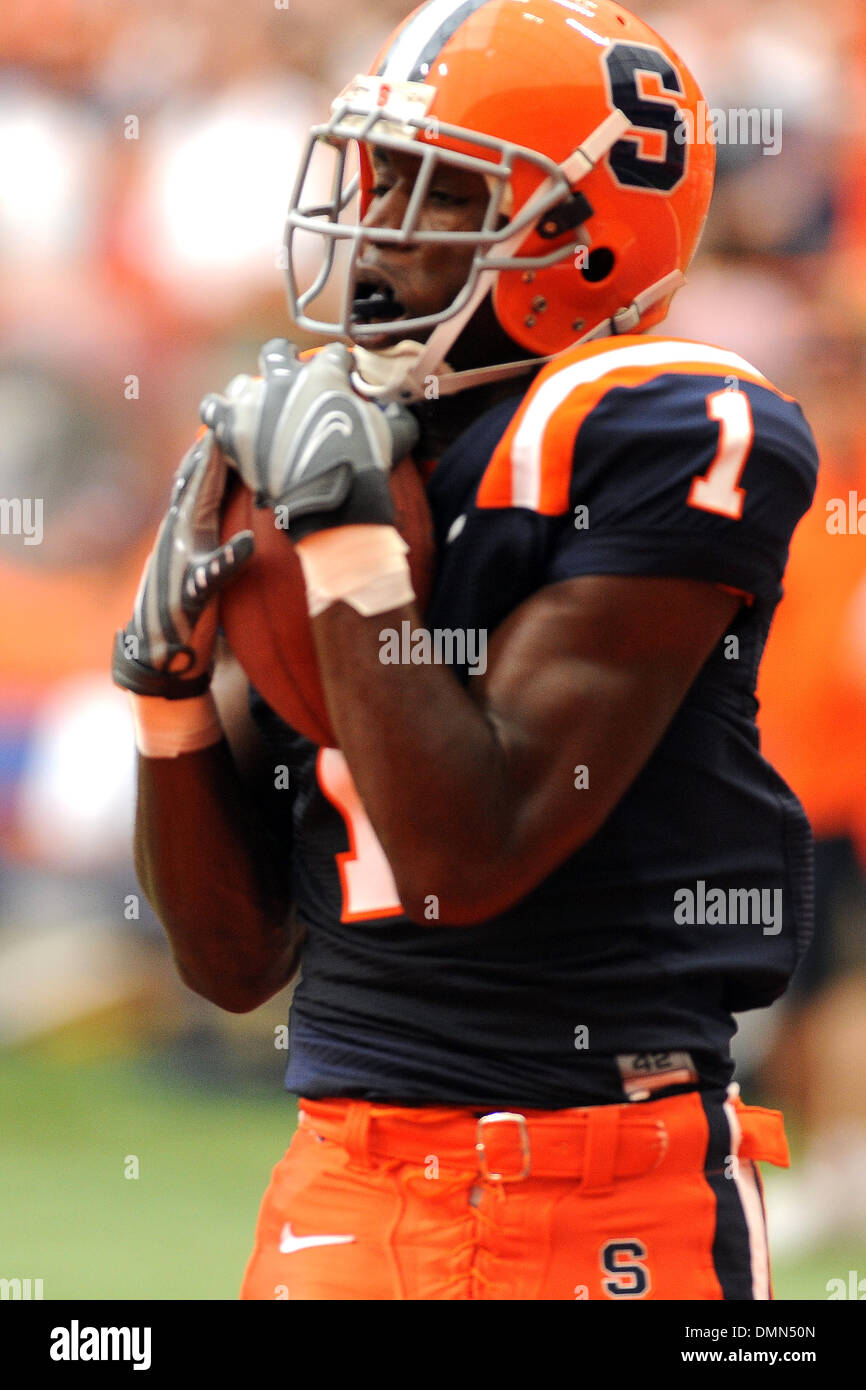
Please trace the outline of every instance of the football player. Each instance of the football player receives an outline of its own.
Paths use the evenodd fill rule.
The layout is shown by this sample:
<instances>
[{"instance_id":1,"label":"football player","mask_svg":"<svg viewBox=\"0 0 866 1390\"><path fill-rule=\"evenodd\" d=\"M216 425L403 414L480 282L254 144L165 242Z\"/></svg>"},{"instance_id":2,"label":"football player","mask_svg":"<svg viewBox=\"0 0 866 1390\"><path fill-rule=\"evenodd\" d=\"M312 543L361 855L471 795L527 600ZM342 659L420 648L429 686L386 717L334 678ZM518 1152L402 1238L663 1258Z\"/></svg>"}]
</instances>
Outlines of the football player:
<instances>
[{"instance_id":1,"label":"football player","mask_svg":"<svg viewBox=\"0 0 866 1390\"><path fill-rule=\"evenodd\" d=\"M265 346L259 377L242 377L202 405L206 429L185 461L128 630L117 637L115 679L132 691L140 747L137 846L142 882L164 921L183 980L224 1009L250 1011L303 971L291 1005L288 1089L300 1096L299 1127L265 1197L241 1296L250 1299L768 1299L771 1289L758 1161L788 1162L781 1116L740 1102L730 1052L735 1012L766 1006L783 992L810 935L811 833L799 803L759 751L753 691L793 532L815 490L816 447L798 406L746 361L721 347L646 335L663 319L700 236L713 182L713 149L698 130L700 91L682 60L646 25L611 0L430 0L407 19L311 134L287 221L288 281L295 322L335 341L302 360L285 340ZM228 460L265 505L284 509L302 563L323 686L340 750L312 746L251 692L252 710L278 762L292 767L290 828L244 791L208 690L216 624L213 597L250 554L247 532L221 546L216 519ZM419 613L387 488L387 470L415 435L438 540L432 601ZM382 661L382 633L425 626L476 635L483 663ZM298 246L319 239L322 270L306 290L293 270ZM310 202L306 190L320 156L334 161L330 200Z\"/></svg>"}]
</instances>

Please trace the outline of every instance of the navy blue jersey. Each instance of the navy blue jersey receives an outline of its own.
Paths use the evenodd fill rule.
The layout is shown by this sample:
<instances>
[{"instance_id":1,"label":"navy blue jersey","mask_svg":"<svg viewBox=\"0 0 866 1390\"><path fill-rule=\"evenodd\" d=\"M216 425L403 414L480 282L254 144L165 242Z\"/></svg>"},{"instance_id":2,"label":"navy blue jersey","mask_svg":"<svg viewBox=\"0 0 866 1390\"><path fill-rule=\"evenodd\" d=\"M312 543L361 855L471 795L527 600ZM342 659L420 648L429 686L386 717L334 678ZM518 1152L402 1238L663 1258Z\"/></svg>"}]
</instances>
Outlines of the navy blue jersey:
<instances>
[{"instance_id":1,"label":"navy blue jersey","mask_svg":"<svg viewBox=\"0 0 866 1390\"><path fill-rule=\"evenodd\" d=\"M792 531L812 500L818 466L814 442L799 407L736 355L703 345L646 337L607 339L563 354L538 374L527 391L485 412L441 457L427 487L437 538L437 572L426 619L428 629L489 632L541 587L589 574L687 577L725 586L745 596L737 616L702 669L653 755L596 835L518 903L484 924L451 928L436 920L411 923L400 909L392 876L339 752L318 749L290 730L254 695L254 714L278 757L294 769L293 893L308 932L290 1018L288 1089L310 1097L347 1096L397 1103L547 1109L639 1099L673 1084L716 1087L730 1080L733 1012L767 1005L783 991L811 933L811 835L803 809L761 753L755 722L757 669L781 586ZM473 681L465 652L450 661L459 680Z\"/></svg>"}]
</instances>

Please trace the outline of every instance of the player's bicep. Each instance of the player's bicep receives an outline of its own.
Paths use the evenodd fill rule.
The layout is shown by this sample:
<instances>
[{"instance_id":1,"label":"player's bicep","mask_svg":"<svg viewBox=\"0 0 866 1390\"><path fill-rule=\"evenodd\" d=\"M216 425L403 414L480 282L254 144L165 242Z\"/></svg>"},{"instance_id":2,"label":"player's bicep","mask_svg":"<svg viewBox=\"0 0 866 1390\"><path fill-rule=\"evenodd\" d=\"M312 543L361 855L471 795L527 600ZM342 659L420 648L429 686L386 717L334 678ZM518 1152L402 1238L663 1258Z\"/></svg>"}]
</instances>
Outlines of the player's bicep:
<instances>
[{"instance_id":1,"label":"player's bicep","mask_svg":"<svg viewBox=\"0 0 866 1390\"><path fill-rule=\"evenodd\" d=\"M516 811L508 856L509 868L525 893L598 829L649 758L701 668L739 607L740 599L714 585L694 580L613 576L585 576L549 586L522 604L496 632L489 645L487 672L474 688L504 748Z\"/></svg>"}]
</instances>

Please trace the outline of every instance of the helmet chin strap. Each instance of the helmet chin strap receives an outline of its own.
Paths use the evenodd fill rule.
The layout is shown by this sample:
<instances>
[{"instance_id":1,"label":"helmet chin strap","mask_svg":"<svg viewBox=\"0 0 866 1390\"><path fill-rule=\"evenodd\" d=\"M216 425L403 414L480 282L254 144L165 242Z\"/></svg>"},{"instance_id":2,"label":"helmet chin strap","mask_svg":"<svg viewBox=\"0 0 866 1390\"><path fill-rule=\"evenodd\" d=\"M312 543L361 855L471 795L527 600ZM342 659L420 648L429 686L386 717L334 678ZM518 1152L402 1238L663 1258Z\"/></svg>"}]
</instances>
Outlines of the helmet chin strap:
<instances>
[{"instance_id":1,"label":"helmet chin strap","mask_svg":"<svg viewBox=\"0 0 866 1390\"><path fill-rule=\"evenodd\" d=\"M576 342L583 343L607 336L629 334L636 331L644 314L659 301L672 294L685 283L685 275L677 268L637 295L628 306L621 307L609 318L602 321Z\"/></svg>"},{"instance_id":2,"label":"helmet chin strap","mask_svg":"<svg viewBox=\"0 0 866 1390\"><path fill-rule=\"evenodd\" d=\"M482 385L520 376L551 361L556 354L455 372L443 358L478 304L472 296L463 310L446 323L438 326L426 344L405 340L377 353L357 346L352 350L357 368L352 374L352 386L367 398L407 403L450 395ZM658 302L672 294L686 282L682 271L674 270L637 295L630 305L622 307L573 343L572 347L607 336L635 333L644 314ZM455 322L457 329L444 340L434 345L434 340L441 329L450 328ZM499 271L488 271L479 277L479 283L486 275L495 278Z\"/></svg>"},{"instance_id":3,"label":"helmet chin strap","mask_svg":"<svg viewBox=\"0 0 866 1390\"><path fill-rule=\"evenodd\" d=\"M357 369L352 375L352 386L367 398L407 403L457 393L477 386L519 376L552 360L553 354L456 372L447 364L446 355L487 294L494 289L501 269L497 268L482 269L465 304L456 313L435 327L424 344L406 339L378 353L358 346L353 349ZM616 110L602 121L559 167L572 190L609 151L631 123L622 111ZM613 334L632 333L649 307L684 283L684 275L677 269L639 294L633 301L574 342L576 344ZM527 224L532 222L531 205L537 201L541 213L556 181L552 177L545 180L524 208L524 226L496 247L497 261L515 254L527 235Z\"/></svg>"}]
</instances>

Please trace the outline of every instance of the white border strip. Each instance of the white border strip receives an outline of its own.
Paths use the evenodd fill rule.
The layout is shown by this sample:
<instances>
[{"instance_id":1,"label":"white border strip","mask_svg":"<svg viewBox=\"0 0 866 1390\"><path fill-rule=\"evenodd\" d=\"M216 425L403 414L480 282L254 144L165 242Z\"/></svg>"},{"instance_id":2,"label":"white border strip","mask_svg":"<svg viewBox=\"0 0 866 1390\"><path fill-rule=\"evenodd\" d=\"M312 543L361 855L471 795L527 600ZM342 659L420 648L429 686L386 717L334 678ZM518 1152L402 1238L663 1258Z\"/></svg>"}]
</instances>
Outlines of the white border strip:
<instances>
[{"instance_id":1,"label":"white border strip","mask_svg":"<svg viewBox=\"0 0 866 1390\"><path fill-rule=\"evenodd\" d=\"M391 54L387 59L381 77L388 82L407 80L420 56L429 41L443 23L464 4L466 0L430 0L429 4L410 22L397 39Z\"/></svg>"},{"instance_id":2,"label":"white border strip","mask_svg":"<svg viewBox=\"0 0 866 1390\"><path fill-rule=\"evenodd\" d=\"M731 1156L734 1161L733 1179L737 1189L747 1226L749 1238L753 1298L757 1301L770 1301L770 1277L768 1245L763 1207L754 1164L751 1160L741 1161L738 1156L741 1144L742 1132L736 1110L730 1102L726 1102L724 1107L728 1120L731 1137Z\"/></svg>"}]
</instances>

